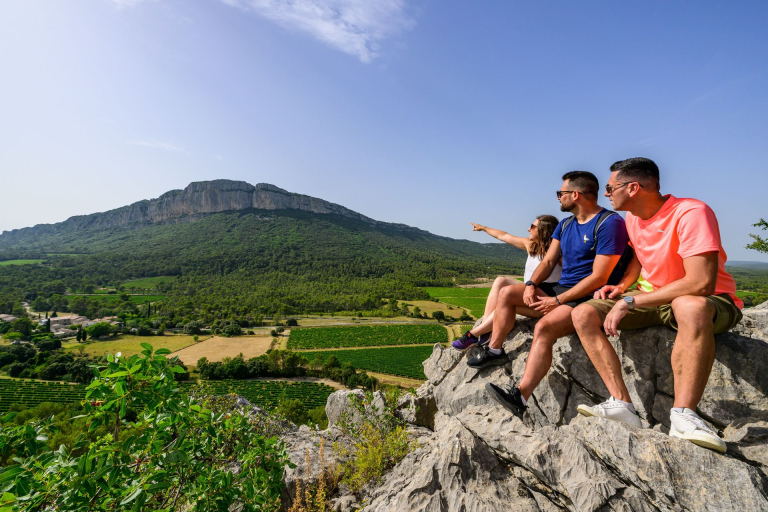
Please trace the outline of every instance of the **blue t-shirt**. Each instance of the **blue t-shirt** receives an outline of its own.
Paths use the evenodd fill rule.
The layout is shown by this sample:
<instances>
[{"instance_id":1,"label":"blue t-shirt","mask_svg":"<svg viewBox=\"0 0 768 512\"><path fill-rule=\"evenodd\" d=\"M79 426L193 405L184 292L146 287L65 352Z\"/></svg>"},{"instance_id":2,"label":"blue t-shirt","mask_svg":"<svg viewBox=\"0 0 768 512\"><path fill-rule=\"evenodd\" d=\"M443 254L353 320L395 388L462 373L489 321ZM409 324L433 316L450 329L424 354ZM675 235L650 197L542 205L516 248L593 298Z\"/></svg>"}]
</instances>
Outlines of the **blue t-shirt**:
<instances>
[{"instance_id":1,"label":"blue t-shirt","mask_svg":"<svg viewBox=\"0 0 768 512\"><path fill-rule=\"evenodd\" d=\"M564 233L562 227L567 218L560 221L553 234L553 238L560 241L562 258L562 273L558 285L570 288L593 273L593 264L596 255L624 255L627 249L629 239L624 220L619 214L608 216L598 228L596 250L592 251L594 232L594 228L601 214L608 210L604 209L585 224L579 224L575 219L566 227ZM607 284L617 284L621 279L628 263L627 258L622 258L613 271Z\"/></svg>"}]
</instances>

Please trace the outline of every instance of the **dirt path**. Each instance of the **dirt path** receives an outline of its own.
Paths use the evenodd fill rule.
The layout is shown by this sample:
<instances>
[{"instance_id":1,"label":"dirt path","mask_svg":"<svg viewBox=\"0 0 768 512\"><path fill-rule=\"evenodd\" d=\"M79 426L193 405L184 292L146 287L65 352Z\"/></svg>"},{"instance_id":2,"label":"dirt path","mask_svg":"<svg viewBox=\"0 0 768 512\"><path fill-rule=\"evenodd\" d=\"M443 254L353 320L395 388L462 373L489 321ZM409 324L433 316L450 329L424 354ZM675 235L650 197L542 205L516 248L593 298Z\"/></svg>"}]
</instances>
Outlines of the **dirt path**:
<instances>
[{"instance_id":1,"label":"dirt path","mask_svg":"<svg viewBox=\"0 0 768 512\"><path fill-rule=\"evenodd\" d=\"M478 281L482 281L477 283L473 284L458 285L459 288L491 288L495 279L478 278ZM501 275L497 277L505 277L512 280L522 280L523 276L515 275Z\"/></svg>"},{"instance_id":2,"label":"dirt path","mask_svg":"<svg viewBox=\"0 0 768 512\"><path fill-rule=\"evenodd\" d=\"M313 382L327 385L337 390L344 389L348 389L347 387L338 382L327 379L320 378L314 377L278 377L274 378L266 377L260 377L256 380L275 381L281 381L304 382Z\"/></svg>"},{"instance_id":3,"label":"dirt path","mask_svg":"<svg viewBox=\"0 0 768 512\"><path fill-rule=\"evenodd\" d=\"M384 384L397 386L403 388L412 388L417 389L426 381L387 374L366 370L366 372L369 376L374 377Z\"/></svg>"},{"instance_id":4,"label":"dirt path","mask_svg":"<svg viewBox=\"0 0 768 512\"><path fill-rule=\"evenodd\" d=\"M196 365L199 358L206 357L210 361L220 361L227 357L235 357L242 352L244 359L257 357L265 353L270 347L272 340L271 336L253 336L224 338L226 337L213 336L213 337L180 350L173 353L173 355L178 355L181 361L188 365Z\"/></svg>"}]
</instances>

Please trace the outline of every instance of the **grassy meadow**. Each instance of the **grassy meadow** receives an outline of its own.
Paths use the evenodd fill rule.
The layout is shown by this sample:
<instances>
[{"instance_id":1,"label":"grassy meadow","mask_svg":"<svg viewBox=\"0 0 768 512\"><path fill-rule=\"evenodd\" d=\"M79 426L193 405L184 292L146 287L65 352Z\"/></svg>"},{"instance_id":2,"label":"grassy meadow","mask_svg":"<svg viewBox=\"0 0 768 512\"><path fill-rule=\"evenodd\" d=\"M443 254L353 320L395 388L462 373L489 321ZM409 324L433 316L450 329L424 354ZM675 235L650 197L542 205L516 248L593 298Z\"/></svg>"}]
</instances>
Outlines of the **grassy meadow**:
<instances>
[{"instance_id":1,"label":"grassy meadow","mask_svg":"<svg viewBox=\"0 0 768 512\"><path fill-rule=\"evenodd\" d=\"M111 337L104 341L88 341L81 343L74 341L63 342L62 346L65 350L72 351L77 353L82 349L84 353L90 356L99 357L111 353L121 352L123 356L128 356L140 353L144 349L139 345L142 343L148 343L154 347L154 349L166 348L173 352L180 350L196 343L191 335L140 336L128 335L119 335L111 339ZM198 340L205 340L211 336L200 336Z\"/></svg>"},{"instance_id":2,"label":"grassy meadow","mask_svg":"<svg viewBox=\"0 0 768 512\"><path fill-rule=\"evenodd\" d=\"M485 303L490 292L490 288L482 288L478 287L474 288L442 287L425 287L424 290L432 297L439 300L441 302L468 309L474 318L478 318L483 315L485 307Z\"/></svg>"}]
</instances>

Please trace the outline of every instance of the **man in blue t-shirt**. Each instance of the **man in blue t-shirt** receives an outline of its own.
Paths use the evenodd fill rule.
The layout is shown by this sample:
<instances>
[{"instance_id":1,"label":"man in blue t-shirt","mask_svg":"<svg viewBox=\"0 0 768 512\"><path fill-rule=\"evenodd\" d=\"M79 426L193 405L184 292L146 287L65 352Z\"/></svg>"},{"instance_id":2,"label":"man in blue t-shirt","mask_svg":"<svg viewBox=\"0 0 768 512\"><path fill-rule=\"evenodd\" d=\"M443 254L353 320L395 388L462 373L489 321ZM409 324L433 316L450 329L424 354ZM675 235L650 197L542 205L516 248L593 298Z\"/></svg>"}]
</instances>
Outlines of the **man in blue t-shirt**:
<instances>
[{"instance_id":1,"label":"man in blue t-shirt","mask_svg":"<svg viewBox=\"0 0 768 512\"><path fill-rule=\"evenodd\" d=\"M478 368L506 364L509 360L503 349L503 342L514 325L517 307L527 306L540 312L544 315L535 326L533 339L522 379L508 391L489 383L486 388L494 399L513 413L520 414L525 410L527 401L538 384L546 375L552 363L552 346L557 339L575 332L571 317L572 308L592 298L594 291L605 285L620 281L631 255L624 219L614 212L610 212L597 204L599 185L597 178L591 173L584 171L573 171L563 175L564 182L557 194L562 211L574 214L559 223L553 234L553 240L547 253L529 281L524 284L507 286L501 289L497 301L491 338L488 347L477 356L467 361L468 366ZM544 282L562 257L562 273L557 285Z\"/></svg>"}]
</instances>

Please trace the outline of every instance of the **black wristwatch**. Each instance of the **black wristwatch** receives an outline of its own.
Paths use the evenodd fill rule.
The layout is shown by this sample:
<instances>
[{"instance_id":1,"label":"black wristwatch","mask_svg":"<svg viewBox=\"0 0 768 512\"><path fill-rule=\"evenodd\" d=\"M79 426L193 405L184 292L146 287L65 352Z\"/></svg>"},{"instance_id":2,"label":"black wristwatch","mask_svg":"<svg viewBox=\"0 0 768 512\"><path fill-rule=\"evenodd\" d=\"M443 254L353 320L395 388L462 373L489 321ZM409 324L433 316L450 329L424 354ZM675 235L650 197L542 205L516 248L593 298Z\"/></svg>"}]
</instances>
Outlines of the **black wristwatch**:
<instances>
[{"instance_id":1,"label":"black wristwatch","mask_svg":"<svg viewBox=\"0 0 768 512\"><path fill-rule=\"evenodd\" d=\"M530 281L525 282L525 286L532 286L536 287L537 285L532 280L528 280Z\"/></svg>"}]
</instances>

